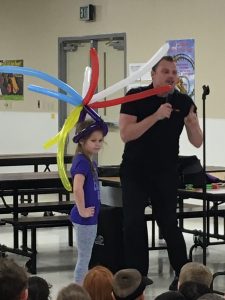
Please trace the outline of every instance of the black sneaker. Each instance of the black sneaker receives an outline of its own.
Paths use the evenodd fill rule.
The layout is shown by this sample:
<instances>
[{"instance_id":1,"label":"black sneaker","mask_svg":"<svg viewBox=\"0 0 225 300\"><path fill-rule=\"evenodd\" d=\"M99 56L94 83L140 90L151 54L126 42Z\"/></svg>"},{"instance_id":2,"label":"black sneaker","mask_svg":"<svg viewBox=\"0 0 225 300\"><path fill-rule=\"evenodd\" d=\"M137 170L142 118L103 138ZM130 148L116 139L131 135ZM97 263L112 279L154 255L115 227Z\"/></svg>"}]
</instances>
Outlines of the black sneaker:
<instances>
[{"instance_id":1,"label":"black sneaker","mask_svg":"<svg viewBox=\"0 0 225 300\"><path fill-rule=\"evenodd\" d=\"M172 291L177 291L178 289L178 278L176 275L174 279L172 282L169 287L169 290Z\"/></svg>"},{"instance_id":2,"label":"black sneaker","mask_svg":"<svg viewBox=\"0 0 225 300\"><path fill-rule=\"evenodd\" d=\"M144 281L146 285L147 286L153 284L153 282L149 277L145 276L143 276Z\"/></svg>"}]
</instances>

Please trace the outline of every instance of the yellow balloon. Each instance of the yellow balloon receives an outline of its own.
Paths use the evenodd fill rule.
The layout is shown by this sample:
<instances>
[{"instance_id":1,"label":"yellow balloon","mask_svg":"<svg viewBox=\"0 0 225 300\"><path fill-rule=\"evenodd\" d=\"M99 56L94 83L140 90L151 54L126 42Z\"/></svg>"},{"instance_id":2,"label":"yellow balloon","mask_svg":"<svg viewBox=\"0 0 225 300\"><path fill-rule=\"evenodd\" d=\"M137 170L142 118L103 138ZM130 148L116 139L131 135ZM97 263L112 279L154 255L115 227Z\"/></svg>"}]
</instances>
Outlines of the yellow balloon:
<instances>
[{"instance_id":1,"label":"yellow balloon","mask_svg":"<svg viewBox=\"0 0 225 300\"><path fill-rule=\"evenodd\" d=\"M80 113L83 108L82 104L79 106L75 107L65 121L65 122L60 132L54 137L47 141L44 145L45 148L48 148L52 146L57 143L58 143L57 159L57 163L59 175L64 186L66 190L71 191L72 191L72 189L67 173L65 169L64 158L64 153L66 140L69 133L74 127L78 121L80 114Z\"/></svg>"},{"instance_id":2,"label":"yellow balloon","mask_svg":"<svg viewBox=\"0 0 225 300\"><path fill-rule=\"evenodd\" d=\"M65 169L64 160L64 152L66 140L69 133L74 127L78 120L82 109L82 106L75 108L67 119L61 131L60 130L60 135L58 144L57 161L58 169L60 177L64 186L68 191L72 191L72 188L70 183Z\"/></svg>"},{"instance_id":3,"label":"yellow balloon","mask_svg":"<svg viewBox=\"0 0 225 300\"><path fill-rule=\"evenodd\" d=\"M43 145L45 149L47 149L51 147L58 142L59 136L59 132L57 135L50 139Z\"/></svg>"}]
</instances>

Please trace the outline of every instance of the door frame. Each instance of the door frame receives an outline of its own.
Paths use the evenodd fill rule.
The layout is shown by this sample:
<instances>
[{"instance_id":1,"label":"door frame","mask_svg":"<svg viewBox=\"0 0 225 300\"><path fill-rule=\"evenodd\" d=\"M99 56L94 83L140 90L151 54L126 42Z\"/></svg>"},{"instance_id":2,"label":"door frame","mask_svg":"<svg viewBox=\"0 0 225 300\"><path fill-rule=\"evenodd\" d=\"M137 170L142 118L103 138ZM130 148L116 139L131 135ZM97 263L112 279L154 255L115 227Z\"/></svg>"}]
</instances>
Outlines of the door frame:
<instances>
[{"instance_id":1,"label":"door frame","mask_svg":"<svg viewBox=\"0 0 225 300\"><path fill-rule=\"evenodd\" d=\"M66 55L68 50L64 46L73 45L73 43L76 43L89 42L90 44L90 48L93 47L97 50L98 48L98 41L111 40L123 40L124 42L124 78L126 78L127 74L127 61L126 56L127 58L126 39L126 33L114 33L110 34L105 34L85 36L73 37L59 37L58 40L58 78L63 81L67 83L67 55ZM59 131L60 131L67 117L67 105L68 104L63 101L58 101L58 127ZM61 90L60 91L61 93L65 93Z\"/></svg>"}]
</instances>

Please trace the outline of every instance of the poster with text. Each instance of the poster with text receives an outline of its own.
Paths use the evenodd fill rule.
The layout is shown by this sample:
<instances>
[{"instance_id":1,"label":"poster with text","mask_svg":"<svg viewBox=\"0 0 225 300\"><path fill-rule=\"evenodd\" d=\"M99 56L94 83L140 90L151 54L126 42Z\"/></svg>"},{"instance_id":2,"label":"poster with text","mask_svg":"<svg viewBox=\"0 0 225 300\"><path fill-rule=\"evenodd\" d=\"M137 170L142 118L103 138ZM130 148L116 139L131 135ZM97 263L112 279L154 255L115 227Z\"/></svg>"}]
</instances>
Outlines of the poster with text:
<instances>
[{"instance_id":1,"label":"poster with text","mask_svg":"<svg viewBox=\"0 0 225 300\"><path fill-rule=\"evenodd\" d=\"M24 100L23 88L24 84L23 79L23 75L19 74L7 73L0 73L0 100ZM22 67L23 65L23 60L0 60L0 66L17 66Z\"/></svg>"},{"instance_id":2,"label":"poster with text","mask_svg":"<svg viewBox=\"0 0 225 300\"><path fill-rule=\"evenodd\" d=\"M179 83L178 81L177 88L183 93L187 93L194 101L195 91L195 43L194 39L185 39L181 40L170 40L168 41L169 45L168 55L172 56L175 59L177 66L179 78Z\"/></svg>"}]
</instances>

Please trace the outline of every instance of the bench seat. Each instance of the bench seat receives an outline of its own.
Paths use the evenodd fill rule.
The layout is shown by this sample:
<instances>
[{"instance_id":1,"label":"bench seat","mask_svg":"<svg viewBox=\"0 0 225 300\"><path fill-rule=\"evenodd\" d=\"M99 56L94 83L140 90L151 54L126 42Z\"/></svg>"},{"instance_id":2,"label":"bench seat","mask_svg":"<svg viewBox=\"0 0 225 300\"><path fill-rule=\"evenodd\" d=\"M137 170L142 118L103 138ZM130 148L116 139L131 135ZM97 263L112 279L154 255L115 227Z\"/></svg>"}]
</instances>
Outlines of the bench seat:
<instances>
[{"instance_id":1,"label":"bench seat","mask_svg":"<svg viewBox=\"0 0 225 300\"><path fill-rule=\"evenodd\" d=\"M50 201L46 202L28 203L22 203L18 205L18 209L17 211L18 213L29 212L35 212L52 211L56 211L60 212L65 210L69 210L68 211L73 207L74 203L74 201ZM0 205L0 212L1 214L6 213L14 213L13 204L10 204L6 206L4 205Z\"/></svg>"},{"instance_id":2,"label":"bench seat","mask_svg":"<svg viewBox=\"0 0 225 300\"><path fill-rule=\"evenodd\" d=\"M37 242L36 229L39 228L57 227L68 226L68 234L69 246L73 246L73 226L69 219L69 217L66 213L66 215L51 216L41 217L22 217L17 219L13 218L5 218L1 220L7 224L11 224L15 230L22 230L22 250L25 256L30 257L30 259L26 265L30 273L35 274L37 273ZM31 233L31 244L30 249L27 245L27 233L29 229Z\"/></svg>"}]
</instances>

